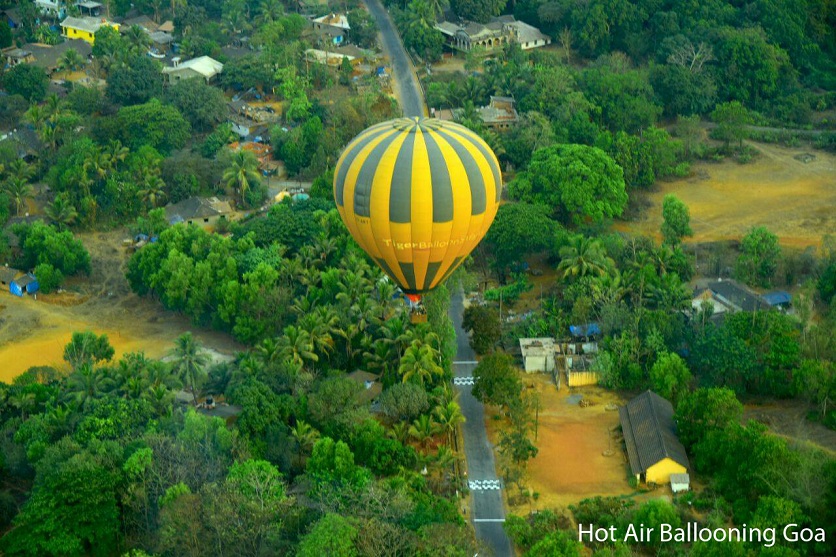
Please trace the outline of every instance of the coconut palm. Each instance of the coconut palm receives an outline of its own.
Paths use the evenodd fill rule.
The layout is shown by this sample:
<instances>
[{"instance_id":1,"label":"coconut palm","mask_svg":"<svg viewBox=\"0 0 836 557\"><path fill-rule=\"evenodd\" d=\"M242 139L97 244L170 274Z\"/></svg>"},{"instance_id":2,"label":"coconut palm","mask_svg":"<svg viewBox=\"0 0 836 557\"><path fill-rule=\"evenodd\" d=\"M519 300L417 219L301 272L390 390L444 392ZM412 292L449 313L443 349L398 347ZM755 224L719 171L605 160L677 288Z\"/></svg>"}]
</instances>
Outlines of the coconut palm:
<instances>
[{"instance_id":1,"label":"coconut palm","mask_svg":"<svg viewBox=\"0 0 836 557\"><path fill-rule=\"evenodd\" d=\"M57 223L62 227L67 227L75 222L78 216L78 213L74 206L70 203L68 193L62 192L55 197L55 199L44 207L44 213L53 221Z\"/></svg>"},{"instance_id":2,"label":"coconut palm","mask_svg":"<svg viewBox=\"0 0 836 557\"><path fill-rule=\"evenodd\" d=\"M98 148L96 148L86 156L83 165L83 170L96 179L101 180L106 178L108 174L112 169L112 164L108 153Z\"/></svg>"},{"instance_id":3,"label":"coconut palm","mask_svg":"<svg viewBox=\"0 0 836 557\"><path fill-rule=\"evenodd\" d=\"M309 424L302 420L298 420L295 426L291 429L291 433L298 446L300 461L311 452L314 445L320 436L318 431Z\"/></svg>"},{"instance_id":4,"label":"coconut palm","mask_svg":"<svg viewBox=\"0 0 836 557\"><path fill-rule=\"evenodd\" d=\"M33 104L29 108L24 115L24 120L27 122L32 124L35 128L39 128L46 119L47 115L41 105Z\"/></svg>"},{"instance_id":5,"label":"coconut palm","mask_svg":"<svg viewBox=\"0 0 836 557\"><path fill-rule=\"evenodd\" d=\"M160 203L166 199L167 195L165 191L165 184L159 176L155 175L149 175L144 182L144 188L138 192L142 202L148 204L152 209L158 207Z\"/></svg>"},{"instance_id":6,"label":"coconut palm","mask_svg":"<svg viewBox=\"0 0 836 557\"><path fill-rule=\"evenodd\" d=\"M603 246L599 240L589 238L578 235L571 238L568 245L561 248L559 252L561 260L557 268L559 274L564 280L580 278L586 276L605 276L614 266L614 262L606 255Z\"/></svg>"},{"instance_id":7,"label":"coconut palm","mask_svg":"<svg viewBox=\"0 0 836 557\"><path fill-rule=\"evenodd\" d=\"M284 8L280 0L262 0L259 5L258 12L255 22L258 26L274 22L284 15Z\"/></svg>"},{"instance_id":8,"label":"coconut palm","mask_svg":"<svg viewBox=\"0 0 836 557\"><path fill-rule=\"evenodd\" d=\"M120 140L111 140L108 144L106 152L110 163L114 170L118 170L118 164L125 161L129 154L129 149L122 144Z\"/></svg>"},{"instance_id":9,"label":"coconut palm","mask_svg":"<svg viewBox=\"0 0 836 557\"><path fill-rule=\"evenodd\" d=\"M67 388L65 392L67 397L76 402L80 408L85 409L95 400L101 397L108 391L110 382L108 378L102 370L96 368L90 363L84 363L67 378Z\"/></svg>"},{"instance_id":10,"label":"coconut palm","mask_svg":"<svg viewBox=\"0 0 836 557\"><path fill-rule=\"evenodd\" d=\"M423 414L416 419L410 426L408 430L409 436L416 440L422 448L426 448L426 446L429 442L438 432L438 426L427 414Z\"/></svg>"},{"instance_id":11,"label":"coconut palm","mask_svg":"<svg viewBox=\"0 0 836 557\"><path fill-rule=\"evenodd\" d=\"M68 48L60 58L58 62L58 69L64 71L76 71L84 66L84 59L74 48Z\"/></svg>"},{"instance_id":12,"label":"coconut palm","mask_svg":"<svg viewBox=\"0 0 836 557\"><path fill-rule=\"evenodd\" d=\"M448 444L453 445L452 441L454 437L456 428L465 421L459 405L454 401L450 401L445 405L436 407L432 413L440 429L448 435Z\"/></svg>"},{"instance_id":13,"label":"coconut palm","mask_svg":"<svg viewBox=\"0 0 836 557\"><path fill-rule=\"evenodd\" d=\"M406 350L400 361L398 372L404 383L410 381L415 381L422 385L432 381L435 377L439 377L443 375L443 369L439 363L440 359L440 353L430 345L419 341L415 341Z\"/></svg>"},{"instance_id":14,"label":"coconut palm","mask_svg":"<svg viewBox=\"0 0 836 557\"><path fill-rule=\"evenodd\" d=\"M141 27L137 25L132 25L127 31L124 36L125 40L128 45L129 52L140 55L145 54L151 46L151 39L147 32Z\"/></svg>"},{"instance_id":15,"label":"coconut palm","mask_svg":"<svg viewBox=\"0 0 836 557\"><path fill-rule=\"evenodd\" d=\"M247 193L251 188L253 184L258 182L259 176L257 171L258 165L258 161L254 154L249 151L241 150L232 154L230 161L229 167L224 171L222 179L225 186L234 188L238 193L243 204Z\"/></svg>"},{"instance_id":16,"label":"coconut palm","mask_svg":"<svg viewBox=\"0 0 836 557\"><path fill-rule=\"evenodd\" d=\"M195 405L197 405L197 385L204 372L204 368L209 361L208 356L202 352L202 348L200 344L189 331L175 339L175 347L173 351L174 361L174 370L184 383L190 386L192 392Z\"/></svg>"},{"instance_id":17,"label":"coconut palm","mask_svg":"<svg viewBox=\"0 0 836 557\"><path fill-rule=\"evenodd\" d=\"M35 193L34 187L26 179L22 179L11 174L2 184L2 190L11 200L14 204L16 209L16 215L20 214L21 207L26 204L27 199L34 197Z\"/></svg>"},{"instance_id":18,"label":"coconut palm","mask_svg":"<svg viewBox=\"0 0 836 557\"><path fill-rule=\"evenodd\" d=\"M314 346L308 332L300 328L291 325L284 328L283 335L278 341L282 349L285 358L297 364L303 366L308 362L316 362L320 359L314 351Z\"/></svg>"}]
</instances>

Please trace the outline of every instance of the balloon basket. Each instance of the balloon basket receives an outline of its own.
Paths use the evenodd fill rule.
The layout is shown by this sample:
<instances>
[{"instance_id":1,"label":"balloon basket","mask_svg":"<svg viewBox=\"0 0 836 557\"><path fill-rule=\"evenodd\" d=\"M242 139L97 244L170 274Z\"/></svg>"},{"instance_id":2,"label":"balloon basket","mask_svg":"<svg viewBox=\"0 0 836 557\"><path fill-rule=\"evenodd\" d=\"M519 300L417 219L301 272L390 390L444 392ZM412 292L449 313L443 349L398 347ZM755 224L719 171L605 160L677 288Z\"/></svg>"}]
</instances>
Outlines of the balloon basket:
<instances>
[{"instance_id":1,"label":"balloon basket","mask_svg":"<svg viewBox=\"0 0 836 557\"><path fill-rule=\"evenodd\" d=\"M418 324L427 322L427 316L426 312L420 312L414 309L410 314L410 320L412 324Z\"/></svg>"}]
</instances>

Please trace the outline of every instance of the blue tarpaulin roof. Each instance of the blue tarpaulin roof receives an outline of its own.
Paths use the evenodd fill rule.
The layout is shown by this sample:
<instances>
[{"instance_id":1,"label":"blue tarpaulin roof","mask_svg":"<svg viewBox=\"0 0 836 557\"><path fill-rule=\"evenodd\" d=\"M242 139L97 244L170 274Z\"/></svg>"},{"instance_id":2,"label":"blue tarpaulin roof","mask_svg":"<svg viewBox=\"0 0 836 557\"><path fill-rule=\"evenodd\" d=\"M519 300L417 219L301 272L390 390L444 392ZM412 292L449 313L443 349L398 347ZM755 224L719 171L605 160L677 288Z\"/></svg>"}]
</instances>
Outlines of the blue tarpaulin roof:
<instances>
[{"instance_id":1,"label":"blue tarpaulin roof","mask_svg":"<svg viewBox=\"0 0 836 557\"><path fill-rule=\"evenodd\" d=\"M784 304L789 304L791 301L791 296L788 292L784 291L774 291L763 295L762 297L768 304L772 306Z\"/></svg>"},{"instance_id":2,"label":"blue tarpaulin roof","mask_svg":"<svg viewBox=\"0 0 836 557\"><path fill-rule=\"evenodd\" d=\"M570 325L570 331L573 336L589 336L600 335L601 331L599 326L596 322L583 325Z\"/></svg>"}]
</instances>

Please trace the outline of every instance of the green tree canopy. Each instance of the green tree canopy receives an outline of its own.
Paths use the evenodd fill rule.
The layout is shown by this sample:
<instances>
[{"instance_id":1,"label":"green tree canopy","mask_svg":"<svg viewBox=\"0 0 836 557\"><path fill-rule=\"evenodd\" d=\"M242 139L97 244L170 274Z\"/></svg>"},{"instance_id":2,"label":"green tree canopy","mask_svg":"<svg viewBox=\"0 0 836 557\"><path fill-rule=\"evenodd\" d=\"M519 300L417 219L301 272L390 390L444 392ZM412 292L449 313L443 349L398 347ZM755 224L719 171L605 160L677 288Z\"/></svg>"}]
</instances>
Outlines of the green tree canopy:
<instances>
[{"instance_id":1,"label":"green tree canopy","mask_svg":"<svg viewBox=\"0 0 836 557\"><path fill-rule=\"evenodd\" d=\"M47 74L42 68L31 64L18 64L3 75L2 80L3 86L10 95L19 95L31 102L40 102L45 98L49 81Z\"/></svg>"},{"instance_id":2,"label":"green tree canopy","mask_svg":"<svg viewBox=\"0 0 836 557\"><path fill-rule=\"evenodd\" d=\"M108 77L107 84L107 94L111 101L118 105L135 105L147 102L153 98L161 98L163 91L163 75L157 62L146 56L136 56L131 59L128 64L114 68Z\"/></svg>"},{"instance_id":3,"label":"green tree canopy","mask_svg":"<svg viewBox=\"0 0 836 557\"><path fill-rule=\"evenodd\" d=\"M198 132L209 132L226 119L227 113L226 99L220 89L207 84L201 79L180 80L166 89L165 96L166 101L176 107L189 122L194 130Z\"/></svg>"},{"instance_id":4,"label":"green tree canopy","mask_svg":"<svg viewBox=\"0 0 836 557\"><path fill-rule=\"evenodd\" d=\"M738 400L733 391L726 388L700 388L684 396L677 405L675 417L678 435L680 439L687 448L694 446L712 431L723 429L729 425L738 423L743 414L743 406Z\"/></svg>"},{"instance_id":5,"label":"green tree canopy","mask_svg":"<svg viewBox=\"0 0 836 557\"><path fill-rule=\"evenodd\" d=\"M749 284L766 287L770 286L781 256L781 248L778 242L778 237L764 226L758 226L752 228L743 238L741 244L741 254L738 259L735 270L738 277Z\"/></svg>"},{"instance_id":6,"label":"green tree canopy","mask_svg":"<svg viewBox=\"0 0 836 557\"><path fill-rule=\"evenodd\" d=\"M147 144L162 153L167 154L182 147L190 136L190 125L175 107L161 104L159 100L153 99L146 103L124 107L119 110L110 130L115 138L120 140L133 151Z\"/></svg>"},{"instance_id":7,"label":"green tree canopy","mask_svg":"<svg viewBox=\"0 0 836 557\"><path fill-rule=\"evenodd\" d=\"M661 229L665 243L672 245L678 245L684 237L692 236L693 232L690 226L690 214L687 205L672 194L668 194L664 197L662 209L663 223Z\"/></svg>"},{"instance_id":8,"label":"green tree canopy","mask_svg":"<svg viewBox=\"0 0 836 557\"><path fill-rule=\"evenodd\" d=\"M659 395L669 400L674 404L687 392L689 385L693 378L685 362L677 354L669 352L661 352L649 373L651 386Z\"/></svg>"},{"instance_id":9,"label":"green tree canopy","mask_svg":"<svg viewBox=\"0 0 836 557\"><path fill-rule=\"evenodd\" d=\"M485 403L500 406L509 406L520 399L522 388L522 384L517 371L513 365L513 358L504 352L495 352L484 357L477 366L473 373L476 378L472 391L475 398Z\"/></svg>"},{"instance_id":10,"label":"green tree canopy","mask_svg":"<svg viewBox=\"0 0 836 557\"><path fill-rule=\"evenodd\" d=\"M512 197L531 203L538 203L548 206L565 222L580 224L587 221L600 222L605 219L621 215L627 204L627 195L622 169L601 149L584 145L570 145L562 144L535 151L528 169L509 185L509 192Z\"/></svg>"},{"instance_id":11,"label":"green tree canopy","mask_svg":"<svg viewBox=\"0 0 836 557\"><path fill-rule=\"evenodd\" d=\"M526 255L543 251L552 246L558 225L549 216L549 208L543 205L523 202L500 204L495 220L485 236L485 243L489 247L488 252L494 259L495 265L501 276L504 276L505 270L511 264L521 262Z\"/></svg>"},{"instance_id":12,"label":"green tree canopy","mask_svg":"<svg viewBox=\"0 0 836 557\"><path fill-rule=\"evenodd\" d=\"M464 19L483 23L487 23L491 17L499 15L505 7L507 0L451 0L450 5L454 12L460 17Z\"/></svg>"}]
</instances>

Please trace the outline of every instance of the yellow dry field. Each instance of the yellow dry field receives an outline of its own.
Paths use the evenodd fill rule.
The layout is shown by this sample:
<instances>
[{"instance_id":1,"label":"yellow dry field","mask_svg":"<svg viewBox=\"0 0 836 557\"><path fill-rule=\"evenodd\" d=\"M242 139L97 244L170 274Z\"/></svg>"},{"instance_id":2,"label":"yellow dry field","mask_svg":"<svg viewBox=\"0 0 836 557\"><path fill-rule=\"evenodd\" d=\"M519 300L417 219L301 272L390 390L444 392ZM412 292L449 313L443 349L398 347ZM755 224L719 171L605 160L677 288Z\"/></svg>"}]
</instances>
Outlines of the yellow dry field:
<instances>
[{"instance_id":1,"label":"yellow dry field","mask_svg":"<svg viewBox=\"0 0 836 557\"><path fill-rule=\"evenodd\" d=\"M690 242L703 242L741 238L753 226L764 225L777 235L783 245L801 248L820 245L822 235L836 233L836 156L819 150L813 150L806 147L790 148L769 144L749 143L761 153L748 165L726 160L721 163L700 162L693 164L690 178L660 183L656 190L646 195L641 220L617 223L616 229L627 232L649 235L660 239L659 232L662 221L661 211L662 201L666 194L675 194L689 206L694 236ZM806 153L813 154L815 159L806 163L796 157Z\"/></svg>"},{"instance_id":2,"label":"yellow dry field","mask_svg":"<svg viewBox=\"0 0 836 557\"><path fill-rule=\"evenodd\" d=\"M540 494L533 506L540 509L565 507L588 497L630 495L636 492L628 483L629 468L621 440L612 433L619 424L618 410L606 410L609 404L622 405L625 399L612 392L596 387L584 387L571 390L564 385L559 392L548 376L541 374L523 375L523 382L538 393L541 400L536 444L539 450L538 455L528 463L528 478L526 484L531 490ZM492 418L496 410L489 407L486 411L489 436L493 445L498 443L498 422ZM591 406L583 407L568 400L571 394L579 394L591 402ZM528 512L531 508L527 503L519 509L512 508L512 512ZM508 490L515 490L514 486L508 486Z\"/></svg>"},{"instance_id":3,"label":"yellow dry field","mask_svg":"<svg viewBox=\"0 0 836 557\"><path fill-rule=\"evenodd\" d=\"M66 285L67 291L61 294L39 295L36 301L33 297L16 298L7 292L0 292L0 381L8 382L34 365L52 365L66 370L62 359L63 349L75 331L93 331L99 334L107 334L116 351L116 358L127 352L143 351L150 357L163 357L171 351L174 339L184 332L191 331L205 347L221 354L232 355L241 348L229 336L195 327L186 318L164 310L158 302L139 298L130 291L124 272L127 255L121 245L124 234L119 232L84 234L78 236L92 255L92 272L90 277L75 278Z\"/></svg>"}]
</instances>

